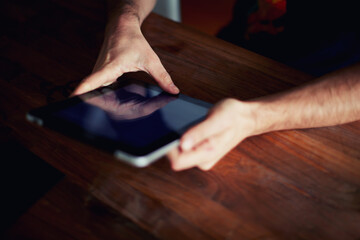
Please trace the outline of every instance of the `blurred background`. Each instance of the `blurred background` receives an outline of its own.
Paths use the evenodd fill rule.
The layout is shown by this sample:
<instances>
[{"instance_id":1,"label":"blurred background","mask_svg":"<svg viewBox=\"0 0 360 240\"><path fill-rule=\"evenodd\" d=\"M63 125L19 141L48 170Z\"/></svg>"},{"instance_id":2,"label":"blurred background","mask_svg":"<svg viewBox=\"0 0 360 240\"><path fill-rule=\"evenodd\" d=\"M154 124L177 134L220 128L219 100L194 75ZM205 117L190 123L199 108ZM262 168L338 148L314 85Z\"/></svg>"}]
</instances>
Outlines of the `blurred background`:
<instances>
[{"instance_id":1,"label":"blurred background","mask_svg":"<svg viewBox=\"0 0 360 240\"><path fill-rule=\"evenodd\" d=\"M221 28L229 23L232 17L232 10L236 0L221 0L223 1L215 0L158 0L154 10L154 12L171 19L177 21L194 28L207 34L215 36Z\"/></svg>"}]
</instances>

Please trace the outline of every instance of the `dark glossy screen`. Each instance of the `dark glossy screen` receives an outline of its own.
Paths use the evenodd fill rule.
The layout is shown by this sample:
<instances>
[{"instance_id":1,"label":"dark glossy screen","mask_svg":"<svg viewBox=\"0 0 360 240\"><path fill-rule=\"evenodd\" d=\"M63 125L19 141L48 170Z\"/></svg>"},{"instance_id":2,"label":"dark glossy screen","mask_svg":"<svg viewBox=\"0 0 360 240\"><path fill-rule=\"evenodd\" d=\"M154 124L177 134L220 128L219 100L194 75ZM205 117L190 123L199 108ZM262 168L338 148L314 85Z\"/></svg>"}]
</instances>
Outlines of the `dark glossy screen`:
<instances>
[{"instance_id":1,"label":"dark glossy screen","mask_svg":"<svg viewBox=\"0 0 360 240\"><path fill-rule=\"evenodd\" d=\"M80 103L53 113L53 115L75 124L79 126L92 135L104 137L113 140L124 143L133 147L144 147L172 132L176 132L180 135L184 129L193 123L198 121L204 118L208 111L208 107L194 104L177 96L167 94L158 89L151 89L139 84L132 83L116 90L103 89L104 94L89 98Z\"/></svg>"}]
</instances>

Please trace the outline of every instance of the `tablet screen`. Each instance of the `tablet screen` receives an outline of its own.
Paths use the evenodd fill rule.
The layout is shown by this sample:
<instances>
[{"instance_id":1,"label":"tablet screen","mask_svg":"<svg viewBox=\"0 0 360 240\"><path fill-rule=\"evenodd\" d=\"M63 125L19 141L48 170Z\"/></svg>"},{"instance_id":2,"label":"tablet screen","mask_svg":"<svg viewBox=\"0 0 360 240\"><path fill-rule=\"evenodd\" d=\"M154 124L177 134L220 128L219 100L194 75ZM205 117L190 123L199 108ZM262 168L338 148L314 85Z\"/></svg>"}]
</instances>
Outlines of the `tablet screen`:
<instances>
[{"instance_id":1,"label":"tablet screen","mask_svg":"<svg viewBox=\"0 0 360 240\"><path fill-rule=\"evenodd\" d=\"M183 97L176 96L165 93L158 88L150 88L143 84L130 82L129 84L116 89L103 88L100 95L91 96L76 104L57 111L53 113L54 117L61 118L78 126L91 135L98 136L120 142L135 148L140 148L148 145L162 138L170 133L175 132L181 135L187 127L195 122L203 119L207 114L209 107L201 104L195 104Z\"/></svg>"}]
</instances>

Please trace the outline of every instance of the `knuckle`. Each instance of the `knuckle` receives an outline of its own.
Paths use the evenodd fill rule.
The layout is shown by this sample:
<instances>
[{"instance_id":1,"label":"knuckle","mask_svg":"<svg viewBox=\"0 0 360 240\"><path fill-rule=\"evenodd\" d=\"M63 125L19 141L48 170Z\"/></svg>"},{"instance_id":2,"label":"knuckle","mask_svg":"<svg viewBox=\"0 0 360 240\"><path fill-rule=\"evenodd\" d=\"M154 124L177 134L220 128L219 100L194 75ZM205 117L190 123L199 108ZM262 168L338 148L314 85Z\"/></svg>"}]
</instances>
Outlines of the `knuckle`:
<instances>
[{"instance_id":1,"label":"knuckle","mask_svg":"<svg viewBox=\"0 0 360 240\"><path fill-rule=\"evenodd\" d=\"M153 63L159 63L160 61L159 57L153 52L151 51L148 55L147 53L148 59L149 61Z\"/></svg>"},{"instance_id":2,"label":"knuckle","mask_svg":"<svg viewBox=\"0 0 360 240\"><path fill-rule=\"evenodd\" d=\"M147 59L145 61L148 65L153 66L160 64L160 59L154 54L147 54Z\"/></svg>"},{"instance_id":3,"label":"knuckle","mask_svg":"<svg viewBox=\"0 0 360 240\"><path fill-rule=\"evenodd\" d=\"M204 146L207 150L212 150L216 145L216 143L214 139L210 137L211 138L209 138L205 141Z\"/></svg>"}]
</instances>

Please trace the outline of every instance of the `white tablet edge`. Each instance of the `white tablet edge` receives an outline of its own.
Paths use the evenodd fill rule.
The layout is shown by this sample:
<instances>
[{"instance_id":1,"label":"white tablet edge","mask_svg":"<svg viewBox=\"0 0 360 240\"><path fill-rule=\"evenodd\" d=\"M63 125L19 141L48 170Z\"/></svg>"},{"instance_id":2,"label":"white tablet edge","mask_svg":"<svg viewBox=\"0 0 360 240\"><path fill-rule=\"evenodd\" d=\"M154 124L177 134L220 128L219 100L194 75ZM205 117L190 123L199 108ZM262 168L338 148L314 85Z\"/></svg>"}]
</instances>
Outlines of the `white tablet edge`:
<instances>
[{"instance_id":1,"label":"white tablet edge","mask_svg":"<svg viewBox=\"0 0 360 240\"><path fill-rule=\"evenodd\" d=\"M173 141L148 154L143 156L135 156L127 153L120 150L115 150L114 155L116 158L129 164L138 167L145 167L149 165L153 162L157 160L159 158L163 156L170 150L173 148L178 146L180 141L181 140L177 139Z\"/></svg>"}]
</instances>

